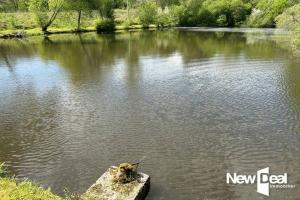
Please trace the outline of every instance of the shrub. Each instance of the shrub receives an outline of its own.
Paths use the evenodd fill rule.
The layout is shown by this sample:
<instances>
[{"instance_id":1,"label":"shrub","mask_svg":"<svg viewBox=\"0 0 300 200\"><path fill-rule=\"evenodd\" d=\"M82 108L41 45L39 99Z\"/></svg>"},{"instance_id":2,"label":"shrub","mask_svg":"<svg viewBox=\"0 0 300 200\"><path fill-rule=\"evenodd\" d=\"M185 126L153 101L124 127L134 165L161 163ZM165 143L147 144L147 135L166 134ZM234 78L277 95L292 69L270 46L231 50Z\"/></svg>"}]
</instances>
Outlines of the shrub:
<instances>
[{"instance_id":1,"label":"shrub","mask_svg":"<svg viewBox=\"0 0 300 200\"><path fill-rule=\"evenodd\" d=\"M227 19L226 15L223 14L219 16L216 21L218 25L219 26L223 27L229 25L227 23Z\"/></svg>"},{"instance_id":2,"label":"shrub","mask_svg":"<svg viewBox=\"0 0 300 200\"><path fill-rule=\"evenodd\" d=\"M284 11L284 10L289 4L287 0L270 0L266 1L264 0L259 0L259 1L255 8L253 9L248 21L248 25L254 27L275 27L275 18Z\"/></svg>"},{"instance_id":3,"label":"shrub","mask_svg":"<svg viewBox=\"0 0 300 200\"><path fill-rule=\"evenodd\" d=\"M157 19L158 11L157 13L158 8L156 4L156 2L152 1L146 1L141 4L138 12L139 18L140 21L142 25L146 27L150 25L151 24L155 24Z\"/></svg>"},{"instance_id":4,"label":"shrub","mask_svg":"<svg viewBox=\"0 0 300 200\"><path fill-rule=\"evenodd\" d=\"M183 11L183 12L180 17L179 24L179 25L186 26L196 26L200 23L198 15L200 8L201 10L202 2L203 1L195 0L189 0L181 6L183 6L183 10L181 7L181 11Z\"/></svg>"},{"instance_id":5,"label":"shrub","mask_svg":"<svg viewBox=\"0 0 300 200\"><path fill-rule=\"evenodd\" d=\"M291 31L291 38L290 36L291 42L291 46L294 53L295 54L300 57L300 3L297 4L287 9L280 15L276 18L276 23L278 27L286 29Z\"/></svg>"},{"instance_id":6,"label":"shrub","mask_svg":"<svg viewBox=\"0 0 300 200\"><path fill-rule=\"evenodd\" d=\"M210 23L206 25L228 26L230 27L239 26L244 23L244 22L250 14L251 12L251 4L247 3L245 3L241 0L206 0L203 4L201 9L207 10L207 15L201 15L205 17L209 16ZM200 20L203 21L205 20Z\"/></svg>"},{"instance_id":7,"label":"shrub","mask_svg":"<svg viewBox=\"0 0 300 200\"><path fill-rule=\"evenodd\" d=\"M182 5L174 5L170 7L169 12L169 13L171 24L176 25L180 25L185 13L185 7Z\"/></svg>"},{"instance_id":8,"label":"shrub","mask_svg":"<svg viewBox=\"0 0 300 200\"><path fill-rule=\"evenodd\" d=\"M101 21L97 23L96 28L97 32L110 32L115 30L115 23L113 19L105 19L101 20Z\"/></svg>"},{"instance_id":9,"label":"shrub","mask_svg":"<svg viewBox=\"0 0 300 200\"><path fill-rule=\"evenodd\" d=\"M300 29L300 3L295 5L294 6L287 9L280 15L276 18L276 23L278 27L293 31L294 30Z\"/></svg>"},{"instance_id":10,"label":"shrub","mask_svg":"<svg viewBox=\"0 0 300 200\"><path fill-rule=\"evenodd\" d=\"M168 27L173 25L172 22L170 15L168 12L162 12L158 14L157 19L157 26L162 27Z\"/></svg>"}]
</instances>

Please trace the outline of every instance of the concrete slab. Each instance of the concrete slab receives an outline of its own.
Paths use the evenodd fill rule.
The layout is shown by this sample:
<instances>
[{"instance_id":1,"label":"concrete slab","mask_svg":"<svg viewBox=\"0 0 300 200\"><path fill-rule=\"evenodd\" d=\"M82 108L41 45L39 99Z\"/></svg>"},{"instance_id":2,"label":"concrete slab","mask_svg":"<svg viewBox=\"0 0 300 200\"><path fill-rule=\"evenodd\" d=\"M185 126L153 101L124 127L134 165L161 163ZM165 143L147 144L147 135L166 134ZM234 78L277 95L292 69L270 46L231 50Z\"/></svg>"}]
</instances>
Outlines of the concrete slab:
<instances>
[{"instance_id":1,"label":"concrete slab","mask_svg":"<svg viewBox=\"0 0 300 200\"><path fill-rule=\"evenodd\" d=\"M84 200L144 200L146 197L150 188L150 178L148 174L138 173L137 179L129 183L119 183L114 180L115 171L116 171L118 167L112 166L98 179L96 183L89 188L86 193L85 193L80 197Z\"/></svg>"}]
</instances>

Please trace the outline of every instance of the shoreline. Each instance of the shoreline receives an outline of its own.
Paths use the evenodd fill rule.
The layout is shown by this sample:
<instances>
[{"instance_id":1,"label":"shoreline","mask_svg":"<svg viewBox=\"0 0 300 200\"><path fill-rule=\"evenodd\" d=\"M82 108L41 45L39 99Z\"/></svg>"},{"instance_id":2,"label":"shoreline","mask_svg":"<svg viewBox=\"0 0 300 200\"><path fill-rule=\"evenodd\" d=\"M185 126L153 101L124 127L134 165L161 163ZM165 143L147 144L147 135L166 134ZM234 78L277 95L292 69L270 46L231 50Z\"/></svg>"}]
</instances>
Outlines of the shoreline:
<instances>
[{"instance_id":1,"label":"shoreline","mask_svg":"<svg viewBox=\"0 0 300 200\"><path fill-rule=\"evenodd\" d=\"M172 26L164 27L159 27L153 24L146 27L141 26L143 25L134 25L127 27L124 25L117 25L114 31L109 31L106 33L116 33L120 31L141 30L155 30L161 28L161 29L170 28L176 28L180 30L200 31L211 32L235 32L248 33L261 32L269 34L285 34L291 32L289 31L277 28L261 28L239 27L235 27L231 28L225 27L170 27ZM71 28L49 28L49 32L44 32L40 30L40 28L31 29L23 30L25 29L15 30L6 30L0 31L0 39L20 39L35 36L40 36L44 35L45 36L59 34L76 34L92 32L97 32L96 28L92 27L85 27L85 28L78 30ZM105 33L107 32L102 32Z\"/></svg>"},{"instance_id":2,"label":"shoreline","mask_svg":"<svg viewBox=\"0 0 300 200\"><path fill-rule=\"evenodd\" d=\"M24 30L8 30L0 31L0 39L20 39L35 36L40 36L45 35L43 36L58 34L76 34L92 32L97 32L96 28L92 27L87 27L79 30L68 28L50 28L48 32L42 32L40 28ZM115 28L114 32L130 30L140 30L144 29L147 30L152 29L156 29L159 28L155 25L149 25L148 27L144 27L141 25L134 25L127 27L123 25L117 25Z\"/></svg>"}]
</instances>

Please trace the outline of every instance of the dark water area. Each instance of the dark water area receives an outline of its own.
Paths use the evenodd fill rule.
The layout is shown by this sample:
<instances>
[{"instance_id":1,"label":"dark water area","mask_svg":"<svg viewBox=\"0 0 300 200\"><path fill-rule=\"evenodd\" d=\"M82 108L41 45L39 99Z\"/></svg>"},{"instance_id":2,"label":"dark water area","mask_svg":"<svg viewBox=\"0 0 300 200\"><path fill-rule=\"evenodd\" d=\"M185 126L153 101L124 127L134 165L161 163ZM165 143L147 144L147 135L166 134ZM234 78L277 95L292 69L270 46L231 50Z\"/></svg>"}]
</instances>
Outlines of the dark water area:
<instances>
[{"instance_id":1,"label":"dark water area","mask_svg":"<svg viewBox=\"0 0 300 200\"><path fill-rule=\"evenodd\" d=\"M288 173L289 184L296 184L296 189L271 189L269 199L300 199L300 62L296 59L277 42L269 38L289 36L277 35L271 31L200 31L192 30L144 31L98 35L93 33L78 35L54 35L47 38L37 37L24 40L0 40L0 160L5 162L18 178L30 178L45 187L50 187L55 194L63 194L64 187L81 194L110 166L123 162L135 162L142 158L141 170L151 176L152 184L147 200L250 199L265 199L261 194L256 193L256 185L241 185L235 186L226 184L226 173L253 174L258 170L269 166L272 174Z\"/></svg>"}]
</instances>

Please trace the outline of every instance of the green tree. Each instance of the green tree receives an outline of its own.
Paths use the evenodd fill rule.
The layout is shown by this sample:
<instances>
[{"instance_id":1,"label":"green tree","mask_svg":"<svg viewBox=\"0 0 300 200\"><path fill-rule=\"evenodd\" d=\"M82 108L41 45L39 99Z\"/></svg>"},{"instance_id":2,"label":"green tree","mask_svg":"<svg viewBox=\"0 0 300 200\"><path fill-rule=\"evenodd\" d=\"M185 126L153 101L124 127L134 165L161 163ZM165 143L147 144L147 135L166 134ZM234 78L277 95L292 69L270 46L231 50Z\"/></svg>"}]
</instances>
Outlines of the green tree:
<instances>
[{"instance_id":1,"label":"green tree","mask_svg":"<svg viewBox=\"0 0 300 200\"><path fill-rule=\"evenodd\" d=\"M173 5L179 4L179 0L157 0L158 5L164 10L165 8L170 6Z\"/></svg>"},{"instance_id":2,"label":"green tree","mask_svg":"<svg viewBox=\"0 0 300 200\"><path fill-rule=\"evenodd\" d=\"M199 25L199 21L198 14L203 2L203 0L183 0L180 2L180 6L176 8L177 13L179 16L179 25L190 26L194 26Z\"/></svg>"},{"instance_id":3,"label":"green tree","mask_svg":"<svg viewBox=\"0 0 300 200\"><path fill-rule=\"evenodd\" d=\"M279 15L289 6L291 2L288 0L259 0L257 4L254 9L253 9L250 17L249 18L248 25L255 27L275 27L275 18Z\"/></svg>"},{"instance_id":4,"label":"green tree","mask_svg":"<svg viewBox=\"0 0 300 200\"><path fill-rule=\"evenodd\" d=\"M0 0L0 11L3 12L8 12L14 10L15 10L15 8L14 1L6 0Z\"/></svg>"},{"instance_id":5,"label":"green tree","mask_svg":"<svg viewBox=\"0 0 300 200\"><path fill-rule=\"evenodd\" d=\"M0 0L0 11L9 12L15 12L20 11L27 10L29 0Z\"/></svg>"},{"instance_id":6,"label":"green tree","mask_svg":"<svg viewBox=\"0 0 300 200\"><path fill-rule=\"evenodd\" d=\"M287 9L280 15L276 18L276 23L278 27L286 29L291 31L291 35L290 40L291 44L291 48L294 54L300 56L300 3L297 4Z\"/></svg>"},{"instance_id":7,"label":"green tree","mask_svg":"<svg viewBox=\"0 0 300 200\"><path fill-rule=\"evenodd\" d=\"M126 0L126 6L127 14L127 18L129 22L130 25L131 21L130 11L132 7L137 1L138 0Z\"/></svg>"},{"instance_id":8,"label":"green tree","mask_svg":"<svg viewBox=\"0 0 300 200\"><path fill-rule=\"evenodd\" d=\"M65 4L64 8L68 10L72 10L77 12L78 13L77 24L77 30L80 30L81 28L81 22L82 12L84 11L88 11L93 9L91 2L87 0L65 0Z\"/></svg>"},{"instance_id":9,"label":"green tree","mask_svg":"<svg viewBox=\"0 0 300 200\"><path fill-rule=\"evenodd\" d=\"M287 9L280 15L276 18L276 23L278 27L283 28L285 29L294 31L295 30L299 30L300 32L300 3L299 3Z\"/></svg>"},{"instance_id":10,"label":"green tree","mask_svg":"<svg viewBox=\"0 0 300 200\"><path fill-rule=\"evenodd\" d=\"M35 13L36 17L37 20L42 29L43 32L47 32L48 27L54 22L58 14L62 9L64 5L64 0L30 0L29 5L29 10L34 13Z\"/></svg>"},{"instance_id":11,"label":"green tree","mask_svg":"<svg viewBox=\"0 0 300 200\"><path fill-rule=\"evenodd\" d=\"M139 19L142 25L145 26L150 26L148 25L156 23L157 16L158 14L157 9L157 5L155 1L145 1L144 3L143 1L139 7L138 14L139 12Z\"/></svg>"},{"instance_id":12,"label":"green tree","mask_svg":"<svg viewBox=\"0 0 300 200\"><path fill-rule=\"evenodd\" d=\"M223 26L227 26L232 27L241 25L246 19L249 14L250 16L251 8L251 4L249 3L245 3L241 0L206 0L203 4L203 8L213 14L216 24L214 25Z\"/></svg>"},{"instance_id":13,"label":"green tree","mask_svg":"<svg viewBox=\"0 0 300 200\"><path fill-rule=\"evenodd\" d=\"M102 19L106 18L110 19L114 19L114 8L116 8L119 2L115 0L87 0L89 1L91 6L96 10L98 10L100 15L102 18Z\"/></svg>"}]
</instances>

